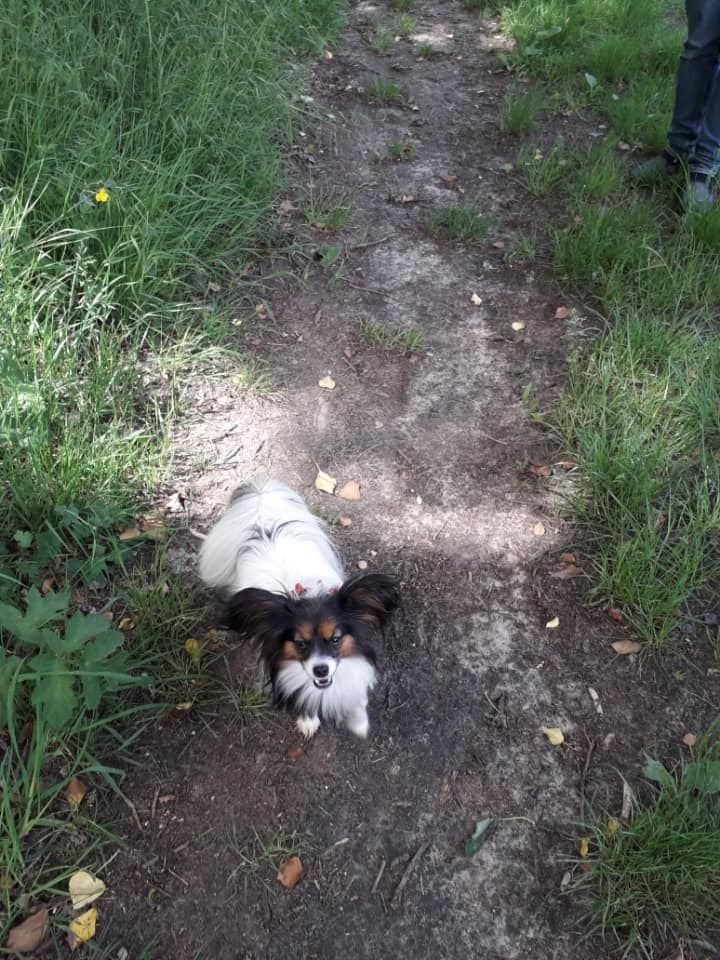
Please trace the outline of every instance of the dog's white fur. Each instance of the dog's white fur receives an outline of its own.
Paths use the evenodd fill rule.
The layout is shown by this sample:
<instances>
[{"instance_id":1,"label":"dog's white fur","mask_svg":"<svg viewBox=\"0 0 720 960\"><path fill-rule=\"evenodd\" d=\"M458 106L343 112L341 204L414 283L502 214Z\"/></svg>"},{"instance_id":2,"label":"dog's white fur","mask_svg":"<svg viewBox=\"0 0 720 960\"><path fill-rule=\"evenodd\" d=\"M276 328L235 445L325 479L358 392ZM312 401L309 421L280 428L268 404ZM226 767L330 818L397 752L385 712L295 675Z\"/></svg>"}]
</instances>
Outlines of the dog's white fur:
<instances>
[{"instance_id":1,"label":"dog's white fur","mask_svg":"<svg viewBox=\"0 0 720 960\"><path fill-rule=\"evenodd\" d=\"M310 512L302 498L286 485L276 481L269 481L261 487L242 490L226 512L210 531L201 548L199 567L200 576L209 586L235 593L246 588L258 588L277 593L294 594L299 584L308 596L318 596L338 588L344 580L342 566L325 532L322 522Z\"/></svg>"},{"instance_id":2,"label":"dog's white fur","mask_svg":"<svg viewBox=\"0 0 720 960\"><path fill-rule=\"evenodd\" d=\"M199 574L206 584L232 594L247 588L257 588L280 594L318 596L337 590L345 580L342 565L319 519L310 512L302 498L290 488L275 480L239 491L226 512L210 531L200 549ZM368 693L376 682L376 670L363 656L340 659L334 671L332 685L323 690L316 688L310 671L300 662L289 663L281 669L276 682L281 694L296 694L303 713L297 720L297 727L304 737L311 738L320 726L319 711L329 720L345 724L356 736L366 737L369 729L367 711Z\"/></svg>"}]
</instances>

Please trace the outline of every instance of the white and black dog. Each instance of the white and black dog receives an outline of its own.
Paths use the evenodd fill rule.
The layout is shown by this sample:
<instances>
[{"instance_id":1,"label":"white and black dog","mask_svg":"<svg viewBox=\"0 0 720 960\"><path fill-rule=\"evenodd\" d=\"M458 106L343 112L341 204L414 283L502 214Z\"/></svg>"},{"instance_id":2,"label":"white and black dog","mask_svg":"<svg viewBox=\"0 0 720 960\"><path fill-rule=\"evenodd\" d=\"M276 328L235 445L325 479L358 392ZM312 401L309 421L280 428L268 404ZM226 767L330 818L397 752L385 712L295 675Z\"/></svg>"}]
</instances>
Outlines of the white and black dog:
<instances>
[{"instance_id":1,"label":"white and black dog","mask_svg":"<svg viewBox=\"0 0 720 960\"><path fill-rule=\"evenodd\" d=\"M224 590L227 596L227 625L257 643L276 704L287 707L297 718L297 727L307 739L315 734L322 719L345 725L358 737L367 737L369 726L367 712L368 693L376 681L375 654L371 644L373 631L383 626L398 604L397 583L392 577L372 573L345 579L342 566L320 520L311 513L300 495L281 483L272 480L259 487L244 487L236 492L227 511L207 535L200 552L199 574L207 585Z\"/></svg>"}]
</instances>

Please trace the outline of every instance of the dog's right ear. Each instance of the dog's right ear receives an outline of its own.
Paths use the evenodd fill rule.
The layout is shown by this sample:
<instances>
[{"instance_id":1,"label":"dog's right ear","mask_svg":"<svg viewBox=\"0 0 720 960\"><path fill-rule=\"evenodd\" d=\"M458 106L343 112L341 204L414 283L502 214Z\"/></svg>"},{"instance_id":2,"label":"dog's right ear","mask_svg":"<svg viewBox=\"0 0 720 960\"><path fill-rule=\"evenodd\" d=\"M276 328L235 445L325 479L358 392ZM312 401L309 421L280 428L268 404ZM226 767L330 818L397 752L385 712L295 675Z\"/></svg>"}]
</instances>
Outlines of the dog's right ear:
<instances>
[{"instance_id":1,"label":"dog's right ear","mask_svg":"<svg viewBox=\"0 0 720 960\"><path fill-rule=\"evenodd\" d=\"M261 589L247 588L234 594L227 603L224 620L226 626L260 643L265 643L268 639L279 637L294 626L294 611L292 601L285 595L272 593Z\"/></svg>"}]
</instances>

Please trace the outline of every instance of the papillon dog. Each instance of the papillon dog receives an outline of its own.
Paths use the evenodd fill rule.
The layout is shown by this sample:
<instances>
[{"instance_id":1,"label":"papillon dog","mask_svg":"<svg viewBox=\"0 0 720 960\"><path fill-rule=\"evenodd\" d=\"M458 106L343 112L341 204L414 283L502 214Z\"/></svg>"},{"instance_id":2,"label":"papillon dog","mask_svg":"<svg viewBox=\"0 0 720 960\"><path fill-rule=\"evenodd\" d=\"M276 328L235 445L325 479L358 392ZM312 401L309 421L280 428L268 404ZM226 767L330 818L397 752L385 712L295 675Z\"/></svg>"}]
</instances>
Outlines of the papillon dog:
<instances>
[{"instance_id":1,"label":"papillon dog","mask_svg":"<svg viewBox=\"0 0 720 960\"><path fill-rule=\"evenodd\" d=\"M199 573L205 583L226 593L226 625L255 642L275 701L297 717L297 728L306 739L315 735L322 720L343 724L358 737L367 738L369 727L367 711L368 693L376 683L376 659L372 644L373 632L382 628L399 603L396 580L382 574L365 574L346 579L339 559L321 521L311 513L301 496L282 483L271 481L259 487L244 487L234 493L230 506L208 534L200 550Z\"/></svg>"}]
</instances>

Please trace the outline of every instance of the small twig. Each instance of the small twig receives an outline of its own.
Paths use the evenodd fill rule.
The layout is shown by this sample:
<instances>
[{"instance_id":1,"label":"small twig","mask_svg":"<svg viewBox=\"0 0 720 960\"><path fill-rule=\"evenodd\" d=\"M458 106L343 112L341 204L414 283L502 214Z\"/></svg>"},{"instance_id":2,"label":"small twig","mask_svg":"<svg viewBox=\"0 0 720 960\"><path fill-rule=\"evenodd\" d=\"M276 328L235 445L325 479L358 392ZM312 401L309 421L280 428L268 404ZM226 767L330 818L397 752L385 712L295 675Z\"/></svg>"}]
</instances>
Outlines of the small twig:
<instances>
[{"instance_id":1,"label":"small twig","mask_svg":"<svg viewBox=\"0 0 720 960\"><path fill-rule=\"evenodd\" d=\"M377 889L384 873L386 865L386 861L387 860L383 859L378 873L371 889L371 895L374 895L377 891Z\"/></svg>"},{"instance_id":2,"label":"small twig","mask_svg":"<svg viewBox=\"0 0 720 960\"><path fill-rule=\"evenodd\" d=\"M205 540L207 537L207 535L198 531L193 528L188 528L188 532L194 537L201 540Z\"/></svg>"},{"instance_id":3,"label":"small twig","mask_svg":"<svg viewBox=\"0 0 720 960\"><path fill-rule=\"evenodd\" d=\"M350 842L350 837L346 837L329 846L321 855L320 860L324 859L328 854L338 847L342 846Z\"/></svg>"},{"instance_id":4,"label":"small twig","mask_svg":"<svg viewBox=\"0 0 720 960\"><path fill-rule=\"evenodd\" d=\"M155 791L155 792L151 806L151 810L150 813L151 819L154 819L156 814L157 804L161 788L162 787L158 786Z\"/></svg>"},{"instance_id":5,"label":"small twig","mask_svg":"<svg viewBox=\"0 0 720 960\"><path fill-rule=\"evenodd\" d=\"M167 869L169 873L183 884L188 889L190 885L188 881L187 881L173 870L168 867Z\"/></svg>"},{"instance_id":6,"label":"small twig","mask_svg":"<svg viewBox=\"0 0 720 960\"><path fill-rule=\"evenodd\" d=\"M347 278L342 276L338 276L338 279L349 285L349 286L362 292L366 292L377 295L389 300L393 300L394 299L391 294L385 291L375 288L368 287L357 284Z\"/></svg>"},{"instance_id":7,"label":"small twig","mask_svg":"<svg viewBox=\"0 0 720 960\"><path fill-rule=\"evenodd\" d=\"M418 849L409 862L401 878L393 895L390 905L393 909L398 906L402 897L403 890L407 884L410 877L422 856L430 845L430 841L426 841Z\"/></svg>"},{"instance_id":8,"label":"small twig","mask_svg":"<svg viewBox=\"0 0 720 960\"><path fill-rule=\"evenodd\" d=\"M588 743L588 749L584 765L579 784L580 802L580 818L584 823L585 817L585 787L587 775L592 757L596 744L594 739L588 738L585 732L586 739Z\"/></svg>"},{"instance_id":9,"label":"small twig","mask_svg":"<svg viewBox=\"0 0 720 960\"><path fill-rule=\"evenodd\" d=\"M509 442L498 439L483 431L476 428L477 432L481 435L495 443L502 445L508 446Z\"/></svg>"},{"instance_id":10,"label":"small twig","mask_svg":"<svg viewBox=\"0 0 720 960\"><path fill-rule=\"evenodd\" d=\"M381 244L389 240L394 239L395 234L390 234L376 240L369 241L362 243L349 245L348 250L356 250L370 247Z\"/></svg>"}]
</instances>

